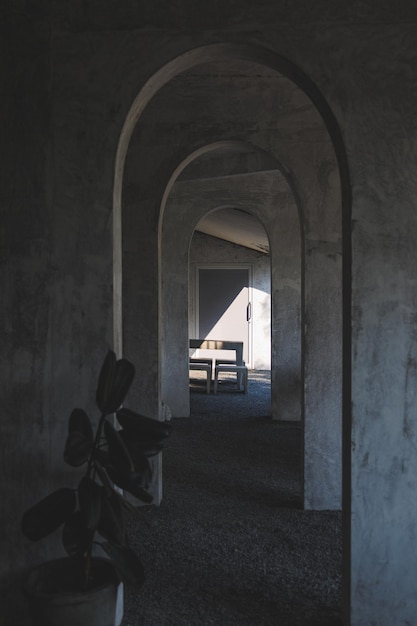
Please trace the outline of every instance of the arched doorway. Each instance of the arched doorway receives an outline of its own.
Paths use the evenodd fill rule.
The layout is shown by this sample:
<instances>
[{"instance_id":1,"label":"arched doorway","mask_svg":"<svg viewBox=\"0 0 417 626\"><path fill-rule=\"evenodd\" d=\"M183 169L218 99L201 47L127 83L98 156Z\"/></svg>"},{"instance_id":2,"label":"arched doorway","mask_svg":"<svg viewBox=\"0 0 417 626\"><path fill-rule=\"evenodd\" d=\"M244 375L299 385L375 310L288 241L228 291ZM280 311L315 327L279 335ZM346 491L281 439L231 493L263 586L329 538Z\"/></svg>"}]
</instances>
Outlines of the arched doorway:
<instances>
[{"instance_id":1,"label":"arched doorway","mask_svg":"<svg viewBox=\"0 0 417 626\"><path fill-rule=\"evenodd\" d=\"M188 249L194 229L199 221L211 211L232 202L235 209L250 212L265 229L270 242L273 267L271 274L272 314L271 352L272 398L271 412L274 419L301 420L301 395L302 381L301 358L301 239L299 216L292 192L285 178L268 157L268 169L226 176L179 180L173 185L165 207L161 236L161 309L171 312L161 320L161 394L164 400L171 408L173 416L189 415L188 380L188 353L186 349L189 334L183 302L188 293ZM205 154L224 160L224 150L237 149L236 142L232 146L228 143L207 146ZM200 150L194 157L194 171L201 156ZM173 231L177 236L172 238Z\"/></svg>"},{"instance_id":2,"label":"arched doorway","mask_svg":"<svg viewBox=\"0 0 417 626\"><path fill-rule=\"evenodd\" d=\"M249 369L271 370L271 280L269 246L269 240L261 222L249 212L235 208L226 208L213 211L204 216L197 225L192 238L190 247L189 292L189 338L215 339L221 337L243 342L243 358Z\"/></svg>"},{"instance_id":3,"label":"arched doorway","mask_svg":"<svg viewBox=\"0 0 417 626\"><path fill-rule=\"evenodd\" d=\"M349 219L350 201L346 157L340 132L332 112L311 81L291 63L268 50L240 44L214 44L189 51L166 63L162 69L146 82L132 106L119 142L114 192L115 344L128 356L142 355L141 383L149 392L137 398L143 411L156 415L163 415L161 388L161 330L166 312L161 307L162 275L161 236L168 196L181 171L210 143L233 140L248 141L270 154L281 165L303 219L302 246L302 330L304 386L303 407L304 435L304 501L306 508L339 508L341 499L342 327L342 255L343 259L343 311L350 312L350 250ZM185 80L194 81L196 75L214 78L222 76L222 87L226 84L225 60L232 65L229 76L236 73L236 65L245 65L244 79L259 77L268 84L273 73L276 80L285 83L284 107L280 113L279 97L263 110L267 96L274 90L252 91L252 121L261 118L262 124L241 124L240 107L247 99L230 99L230 108L220 107L224 91L217 90L217 109L214 117L191 124L189 115L168 120L161 113L167 111L186 112L180 105ZM350 368L350 331L349 317L343 323L344 357L343 388L346 432L349 428ZM200 102L192 111L206 112L206 102ZM285 115L290 108L298 113L289 122ZM345 465L345 481L349 484L350 468ZM177 100L167 99L168 87L175 87L170 93ZM156 136L165 140L158 146L153 142ZM121 196L124 183L123 221ZM128 148L133 157L125 162ZM122 222L124 235L122 246L120 237ZM344 508L348 516L349 495ZM227 111L229 122L221 115ZM299 114L304 121L300 128ZM121 288L122 275L124 284L123 294Z\"/></svg>"}]
</instances>

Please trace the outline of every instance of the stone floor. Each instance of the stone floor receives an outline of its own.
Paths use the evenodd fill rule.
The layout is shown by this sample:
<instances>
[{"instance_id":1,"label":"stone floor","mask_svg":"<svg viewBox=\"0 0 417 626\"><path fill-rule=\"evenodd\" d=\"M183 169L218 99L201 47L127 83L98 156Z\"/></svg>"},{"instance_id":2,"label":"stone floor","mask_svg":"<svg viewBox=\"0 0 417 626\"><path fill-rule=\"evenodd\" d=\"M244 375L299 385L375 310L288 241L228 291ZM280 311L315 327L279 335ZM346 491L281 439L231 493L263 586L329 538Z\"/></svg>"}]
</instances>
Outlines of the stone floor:
<instances>
[{"instance_id":1,"label":"stone floor","mask_svg":"<svg viewBox=\"0 0 417 626\"><path fill-rule=\"evenodd\" d=\"M269 372L250 372L248 394L237 393L232 382L223 382L216 396L206 394L203 380L193 380L190 386L191 417L172 419L173 429L164 453L164 499L159 507L144 507L139 521L130 520L129 533L131 543L143 560L147 574L146 583L140 591L125 588L125 615L122 626L197 626L202 625L239 626L340 626L341 580L341 516L339 512L323 511L303 511L301 504L301 432L298 424L272 421L269 417L270 395Z\"/></svg>"}]
</instances>

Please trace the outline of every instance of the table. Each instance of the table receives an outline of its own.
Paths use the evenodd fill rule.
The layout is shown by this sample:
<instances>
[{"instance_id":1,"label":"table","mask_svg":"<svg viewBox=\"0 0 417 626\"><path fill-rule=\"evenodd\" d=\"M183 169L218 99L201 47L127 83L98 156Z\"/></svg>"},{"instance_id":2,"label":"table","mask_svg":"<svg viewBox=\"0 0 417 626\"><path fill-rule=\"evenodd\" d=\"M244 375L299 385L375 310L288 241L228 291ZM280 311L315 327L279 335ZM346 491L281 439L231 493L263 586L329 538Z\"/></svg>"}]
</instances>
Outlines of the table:
<instances>
[{"instance_id":1,"label":"table","mask_svg":"<svg viewBox=\"0 0 417 626\"><path fill-rule=\"evenodd\" d=\"M243 342L237 341L231 341L208 339L190 339L190 343L189 347L192 349L217 350L227 350L234 351L236 357L234 360L237 365L244 365L243 356Z\"/></svg>"}]
</instances>

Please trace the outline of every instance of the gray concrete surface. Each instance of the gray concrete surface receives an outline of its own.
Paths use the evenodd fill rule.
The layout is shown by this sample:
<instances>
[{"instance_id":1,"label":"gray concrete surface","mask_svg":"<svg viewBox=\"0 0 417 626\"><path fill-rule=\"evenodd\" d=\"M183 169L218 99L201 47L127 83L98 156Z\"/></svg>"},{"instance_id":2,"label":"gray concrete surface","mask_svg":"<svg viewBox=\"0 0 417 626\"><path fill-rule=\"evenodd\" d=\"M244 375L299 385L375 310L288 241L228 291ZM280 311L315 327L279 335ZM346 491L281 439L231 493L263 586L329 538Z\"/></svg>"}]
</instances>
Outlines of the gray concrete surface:
<instances>
[{"instance_id":1,"label":"gray concrete surface","mask_svg":"<svg viewBox=\"0 0 417 626\"><path fill-rule=\"evenodd\" d=\"M333 192L341 182L344 318L343 374L345 515L343 600L345 621L353 626L415 625L417 610L415 587L416 500L417 482L417 356L416 329L417 291L416 144L415 119L417 96L417 10L415 2L308 0L240 0L230 3L188 1L35 0L28 2L3 1L1 8L1 75L2 165L0 169L2 322L1 383L2 498L0 579L5 623L25 624L18 584L20 573L29 565L61 553L59 539L28 546L16 521L28 505L69 478L61 463L67 420L74 403L92 410L97 367L108 345L134 352L141 369L137 395L145 412L160 414L159 332L160 328L158 236L159 213L170 178L212 139L260 139L287 164L307 223L304 260L318 265L307 295L317 299L321 270L333 280L342 262L332 246L340 234L340 202ZM268 110L268 90L257 91L256 112L265 111L262 127L243 110L247 88L233 103L235 125L216 128L207 119L193 125L192 103L179 102L184 114L175 125L161 123L154 136L146 124L146 107L179 72L189 72L214 56L222 64L253 60L286 76L314 105L328 130L338 162L335 169L324 156L333 151L330 142L306 142L308 149L294 152L282 118L280 133L274 125L284 101L276 100ZM320 380L309 378L315 401L305 406L307 432L326 405L326 435L330 435L335 396L326 396L338 359L326 359L326 349L322 361L310 360L310 373L323 364ZM128 179L139 187L125 185L124 159L135 127L138 152ZM122 264L131 261L131 294L122 291ZM319 326L334 358L341 354L326 326ZM312 311L315 328L321 322L320 307ZM122 209L130 204L133 212L123 214L124 246L122 251ZM130 336L123 336L122 317L131 326ZM321 230L322 210L329 220ZM297 134L297 115L290 128ZM182 144L184 131L191 141Z\"/></svg>"},{"instance_id":2,"label":"gray concrete surface","mask_svg":"<svg viewBox=\"0 0 417 626\"><path fill-rule=\"evenodd\" d=\"M130 520L130 541L144 561L147 572L147 580L142 590L125 589L125 614L123 626L341 626L341 513L333 511L302 511L301 430L299 425L289 422L275 422L270 419L270 388L268 372L250 372L249 394L236 393L235 387L226 383L215 397L205 395L203 376L191 387L191 419L174 419L164 454L164 498L160 507L143 511L140 521Z\"/></svg>"}]
</instances>

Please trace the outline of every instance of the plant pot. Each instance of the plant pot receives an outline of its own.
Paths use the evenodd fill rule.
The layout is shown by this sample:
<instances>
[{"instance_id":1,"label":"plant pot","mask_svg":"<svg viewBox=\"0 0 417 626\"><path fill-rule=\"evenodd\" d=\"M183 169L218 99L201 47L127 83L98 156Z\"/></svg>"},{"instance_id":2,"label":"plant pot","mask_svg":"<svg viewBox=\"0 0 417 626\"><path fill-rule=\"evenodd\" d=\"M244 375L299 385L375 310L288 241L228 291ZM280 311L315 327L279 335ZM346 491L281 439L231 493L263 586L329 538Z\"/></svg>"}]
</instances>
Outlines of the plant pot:
<instances>
[{"instance_id":1,"label":"plant pot","mask_svg":"<svg viewBox=\"0 0 417 626\"><path fill-rule=\"evenodd\" d=\"M59 559L47 562L31 570L25 582L24 590L29 600L34 626L120 626L123 614L123 588L111 562L104 558L95 557L92 562L92 575L94 582L87 591L77 590L78 571L72 561L68 558Z\"/></svg>"}]
</instances>

